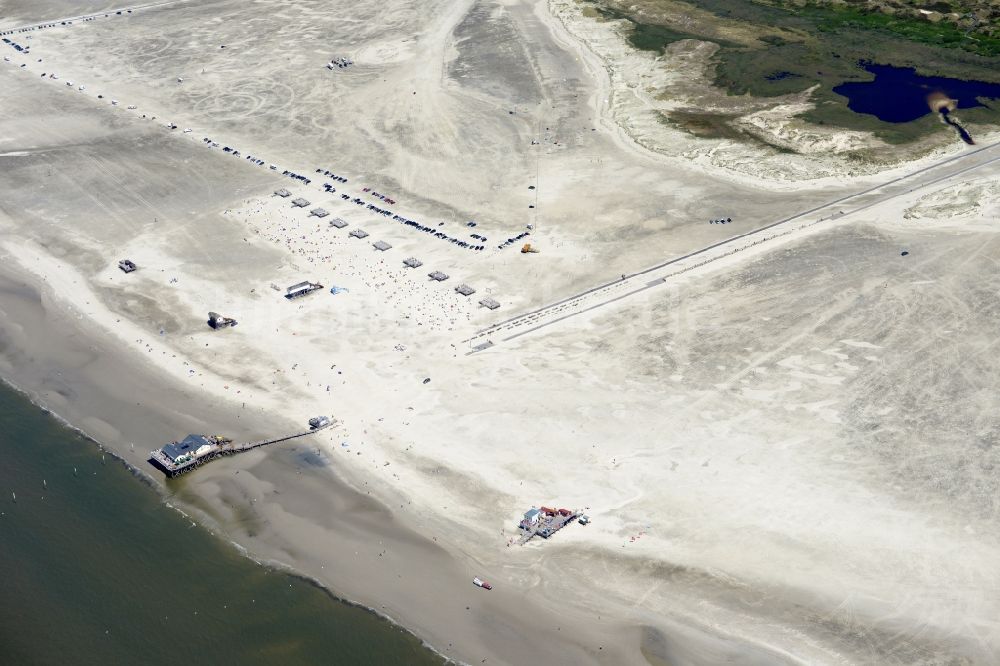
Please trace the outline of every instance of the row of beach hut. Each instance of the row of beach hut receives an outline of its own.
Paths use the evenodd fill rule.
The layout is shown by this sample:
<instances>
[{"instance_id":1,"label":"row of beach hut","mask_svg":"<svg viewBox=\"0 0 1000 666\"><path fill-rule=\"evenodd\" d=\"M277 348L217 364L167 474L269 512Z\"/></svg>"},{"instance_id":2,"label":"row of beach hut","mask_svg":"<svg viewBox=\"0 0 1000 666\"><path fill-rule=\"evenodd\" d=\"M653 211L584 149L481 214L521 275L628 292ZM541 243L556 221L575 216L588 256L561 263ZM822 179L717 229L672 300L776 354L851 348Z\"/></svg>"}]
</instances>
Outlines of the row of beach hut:
<instances>
[{"instance_id":1,"label":"row of beach hut","mask_svg":"<svg viewBox=\"0 0 1000 666\"><path fill-rule=\"evenodd\" d=\"M475 288L463 283L455 287L455 292L465 296L470 296L476 292ZM495 311L501 304L490 296L479 301L480 305ZM441 282L448 280L450 276L440 271L436 270L428 273L428 277L434 281ZM410 268L420 268L424 263L412 256L403 261L404 265ZM368 232L360 228L355 228L349 232L349 236L359 239L363 239L369 236ZM379 239L371 245L378 251L387 251L393 247L388 243ZM338 217L330 221L330 227L342 229L348 226L348 222ZM304 198L300 197L291 201L294 207L304 208L312 204ZM329 216L329 212L322 208L315 208L310 211L310 215L322 218ZM287 188L280 188L273 193L283 198L289 198L292 194Z\"/></svg>"}]
</instances>

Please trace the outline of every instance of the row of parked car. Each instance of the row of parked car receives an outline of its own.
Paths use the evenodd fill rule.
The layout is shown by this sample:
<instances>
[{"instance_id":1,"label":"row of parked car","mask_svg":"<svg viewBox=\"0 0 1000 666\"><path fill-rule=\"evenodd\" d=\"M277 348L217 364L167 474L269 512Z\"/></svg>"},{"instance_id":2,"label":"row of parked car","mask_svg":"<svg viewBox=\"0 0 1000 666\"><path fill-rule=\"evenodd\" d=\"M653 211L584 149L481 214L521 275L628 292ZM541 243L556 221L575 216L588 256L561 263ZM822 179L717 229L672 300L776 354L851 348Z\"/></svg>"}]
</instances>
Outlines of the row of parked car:
<instances>
[{"instance_id":1,"label":"row of parked car","mask_svg":"<svg viewBox=\"0 0 1000 666\"><path fill-rule=\"evenodd\" d=\"M24 27L0 32L0 35L5 35L28 32L55 27L72 25L74 20L64 20L57 22L53 22ZM95 20L100 15L90 15L92 16L81 17L76 20L80 22L87 22ZM121 10L115 12L116 15L124 15L133 13L131 9ZM105 13L103 17L110 17L111 13Z\"/></svg>"},{"instance_id":2,"label":"row of parked car","mask_svg":"<svg viewBox=\"0 0 1000 666\"><path fill-rule=\"evenodd\" d=\"M524 231L516 236L508 239L503 243L498 245L498 249L502 249L517 242L530 235L530 231Z\"/></svg>"},{"instance_id":3,"label":"row of parked car","mask_svg":"<svg viewBox=\"0 0 1000 666\"><path fill-rule=\"evenodd\" d=\"M338 182L347 183L349 180L345 177L340 176L333 173L328 170L317 168L315 173L320 173L333 179Z\"/></svg>"}]
</instances>

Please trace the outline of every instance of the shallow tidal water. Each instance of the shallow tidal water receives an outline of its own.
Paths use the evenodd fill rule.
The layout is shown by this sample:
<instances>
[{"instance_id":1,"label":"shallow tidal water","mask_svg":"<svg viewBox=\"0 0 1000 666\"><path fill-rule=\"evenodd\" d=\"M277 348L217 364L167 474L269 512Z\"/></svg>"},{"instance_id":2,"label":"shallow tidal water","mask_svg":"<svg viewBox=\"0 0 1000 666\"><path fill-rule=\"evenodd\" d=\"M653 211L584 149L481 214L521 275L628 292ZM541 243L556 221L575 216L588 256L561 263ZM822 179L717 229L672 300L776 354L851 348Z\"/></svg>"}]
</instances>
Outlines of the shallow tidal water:
<instances>
[{"instance_id":1,"label":"shallow tidal water","mask_svg":"<svg viewBox=\"0 0 1000 666\"><path fill-rule=\"evenodd\" d=\"M366 610L342 602L304 580L260 566L162 502L160 496L111 455L103 455L96 444L67 427L0 382L0 596L0 664L172 664L441 664L443 659L423 647L417 638Z\"/></svg>"}]
</instances>

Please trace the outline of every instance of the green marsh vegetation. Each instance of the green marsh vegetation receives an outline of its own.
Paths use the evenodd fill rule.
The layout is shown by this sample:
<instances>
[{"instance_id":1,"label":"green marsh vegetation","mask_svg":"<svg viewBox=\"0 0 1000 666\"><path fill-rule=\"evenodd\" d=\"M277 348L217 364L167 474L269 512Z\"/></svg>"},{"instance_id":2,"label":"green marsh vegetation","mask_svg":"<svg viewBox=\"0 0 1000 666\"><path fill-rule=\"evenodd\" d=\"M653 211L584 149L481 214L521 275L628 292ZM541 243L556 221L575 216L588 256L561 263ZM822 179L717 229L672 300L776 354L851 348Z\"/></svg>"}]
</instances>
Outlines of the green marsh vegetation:
<instances>
[{"instance_id":1,"label":"green marsh vegetation","mask_svg":"<svg viewBox=\"0 0 1000 666\"><path fill-rule=\"evenodd\" d=\"M607 19L623 19L630 22L629 39L635 48L658 52L681 39L699 39L720 45L714 57L714 84L729 94L765 98L801 92L816 87L812 97L817 107L803 116L807 121L820 125L872 132L889 143L907 143L941 130L941 123L933 114L909 123L890 123L848 110L846 98L831 92L834 87L847 81L869 81L874 77L858 65L864 61L916 69L919 74L973 80L1000 82L1000 38L965 30L955 24L880 13L850 7L836 8L825 3L779 0L637 0L588 0L588 6ZM697 135L726 137L725 123L716 116L701 122L690 111L677 120L682 127L698 127ZM1000 124L1000 105L989 101L987 107L961 110L963 122Z\"/></svg>"}]
</instances>

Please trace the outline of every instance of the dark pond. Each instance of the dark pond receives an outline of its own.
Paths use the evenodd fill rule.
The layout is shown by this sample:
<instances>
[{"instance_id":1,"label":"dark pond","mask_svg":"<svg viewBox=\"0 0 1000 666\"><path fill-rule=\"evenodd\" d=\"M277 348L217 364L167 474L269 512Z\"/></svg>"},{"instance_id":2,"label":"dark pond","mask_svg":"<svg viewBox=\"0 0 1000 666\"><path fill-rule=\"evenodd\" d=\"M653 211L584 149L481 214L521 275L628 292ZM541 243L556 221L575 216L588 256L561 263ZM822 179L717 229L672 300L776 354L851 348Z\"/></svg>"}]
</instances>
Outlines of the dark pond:
<instances>
[{"instance_id":1,"label":"dark pond","mask_svg":"<svg viewBox=\"0 0 1000 666\"><path fill-rule=\"evenodd\" d=\"M792 72L786 71L779 71L768 74L765 78L770 81L778 81L787 79L792 78L799 78L799 75Z\"/></svg>"},{"instance_id":2,"label":"dark pond","mask_svg":"<svg viewBox=\"0 0 1000 666\"><path fill-rule=\"evenodd\" d=\"M910 122L932 112L927 96L937 93L942 94L956 101L959 109L986 106L981 100L1000 100L1000 84L980 81L968 81L943 77L933 77L918 75L914 69L867 63L863 65L866 70L875 75L875 80L867 82L850 82L834 87L832 91L849 99L848 106L854 112L873 115L886 122L897 123Z\"/></svg>"}]
</instances>

